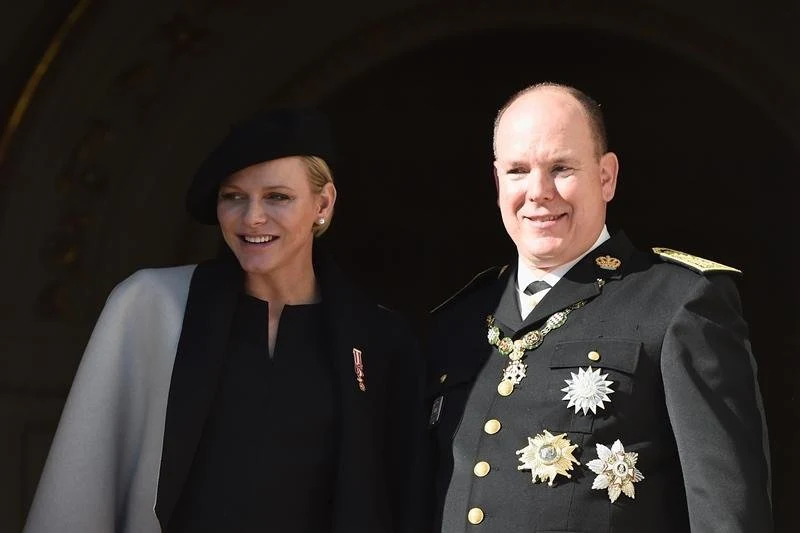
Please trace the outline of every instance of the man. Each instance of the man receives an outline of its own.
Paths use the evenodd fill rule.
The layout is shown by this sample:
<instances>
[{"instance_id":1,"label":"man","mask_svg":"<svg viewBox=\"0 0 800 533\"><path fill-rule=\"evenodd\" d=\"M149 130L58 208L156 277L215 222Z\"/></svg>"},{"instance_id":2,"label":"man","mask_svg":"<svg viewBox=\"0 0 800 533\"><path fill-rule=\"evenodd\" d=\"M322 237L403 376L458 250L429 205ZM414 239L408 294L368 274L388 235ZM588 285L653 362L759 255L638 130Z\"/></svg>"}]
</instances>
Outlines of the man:
<instances>
[{"instance_id":1,"label":"man","mask_svg":"<svg viewBox=\"0 0 800 533\"><path fill-rule=\"evenodd\" d=\"M619 165L615 154L607 151L603 119L596 102L574 88L547 83L518 92L499 112L495 125L495 165L498 202L505 228L519 251L515 266L487 270L434 312L430 356L434 379L430 423L438 457L436 529L446 533L546 531L597 532L759 532L772 530L766 434L754 363L734 281L735 269L669 249L638 252L622 232L610 235L605 225L606 207L614 196Z\"/></svg>"}]
</instances>

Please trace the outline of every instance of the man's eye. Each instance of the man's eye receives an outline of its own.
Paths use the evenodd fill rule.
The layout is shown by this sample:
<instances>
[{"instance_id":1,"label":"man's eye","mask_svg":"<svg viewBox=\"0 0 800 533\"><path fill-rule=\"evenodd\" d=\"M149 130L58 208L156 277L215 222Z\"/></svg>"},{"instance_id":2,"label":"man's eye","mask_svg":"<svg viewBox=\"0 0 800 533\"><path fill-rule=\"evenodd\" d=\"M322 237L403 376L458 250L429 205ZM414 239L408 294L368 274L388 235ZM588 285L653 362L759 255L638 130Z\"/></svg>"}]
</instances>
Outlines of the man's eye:
<instances>
[{"instance_id":1,"label":"man's eye","mask_svg":"<svg viewBox=\"0 0 800 533\"><path fill-rule=\"evenodd\" d=\"M510 175L517 175L526 174L527 172L526 170L520 167L515 167L510 169L506 172L506 173Z\"/></svg>"},{"instance_id":2,"label":"man's eye","mask_svg":"<svg viewBox=\"0 0 800 533\"><path fill-rule=\"evenodd\" d=\"M572 173L572 169L569 167L561 165L555 165L552 170L553 174L560 175L568 175Z\"/></svg>"}]
</instances>

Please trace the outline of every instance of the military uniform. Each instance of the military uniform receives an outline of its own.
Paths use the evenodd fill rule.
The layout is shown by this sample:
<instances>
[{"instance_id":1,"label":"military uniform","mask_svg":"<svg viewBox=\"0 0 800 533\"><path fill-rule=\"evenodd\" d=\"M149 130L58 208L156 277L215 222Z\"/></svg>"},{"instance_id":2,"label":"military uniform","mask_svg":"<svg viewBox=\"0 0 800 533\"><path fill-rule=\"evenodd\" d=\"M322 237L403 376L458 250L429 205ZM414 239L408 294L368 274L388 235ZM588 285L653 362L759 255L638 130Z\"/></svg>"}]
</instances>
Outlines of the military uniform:
<instances>
[{"instance_id":1,"label":"military uniform","mask_svg":"<svg viewBox=\"0 0 800 533\"><path fill-rule=\"evenodd\" d=\"M555 285L524 321L520 319L513 268L493 269L481 275L434 313L430 344L431 388L431 436L435 444L437 511L434 529L446 532L663 532L692 531L759 532L772 530L766 433L755 367L734 281L724 268L690 256L684 265L673 264L656 254L637 251L623 233L618 233L585 256ZM527 332L548 330L537 347L523 350L524 377L509 377L510 354L501 353L498 337L524 344ZM491 345L487 318L492 313L497 331ZM499 383L517 378L510 392Z\"/></svg>"}]
</instances>

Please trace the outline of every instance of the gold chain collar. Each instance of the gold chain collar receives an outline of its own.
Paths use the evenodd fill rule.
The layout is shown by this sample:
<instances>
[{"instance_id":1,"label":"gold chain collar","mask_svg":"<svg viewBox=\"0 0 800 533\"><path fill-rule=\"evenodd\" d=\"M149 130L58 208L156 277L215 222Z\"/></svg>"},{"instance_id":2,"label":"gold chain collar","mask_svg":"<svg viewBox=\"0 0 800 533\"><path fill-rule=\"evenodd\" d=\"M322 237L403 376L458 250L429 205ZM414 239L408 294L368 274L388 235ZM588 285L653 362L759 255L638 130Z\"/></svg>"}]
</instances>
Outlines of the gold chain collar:
<instances>
[{"instance_id":1,"label":"gold chain collar","mask_svg":"<svg viewBox=\"0 0 800 533\"><path fill-rule=\"evenodd\" d=\"M562 326L571 312L585 305L590 299L580 301L552 314L541 328L528 332L519 339L515 340L507 336L503 336L502 331L495 324L495 318L492 314L487 316L488 333L487 337L490 345L497 347L500 354L509 357L509 363L503 373L503 377L497 388L499 395L508 396L513 392L515 386L519 384L526 375L527 364L521 362L526 352L537 348L542 344L545 337L549 332ZM605 285L605 280L597 278L598 289Z\"/></svg>"}]
</instances>

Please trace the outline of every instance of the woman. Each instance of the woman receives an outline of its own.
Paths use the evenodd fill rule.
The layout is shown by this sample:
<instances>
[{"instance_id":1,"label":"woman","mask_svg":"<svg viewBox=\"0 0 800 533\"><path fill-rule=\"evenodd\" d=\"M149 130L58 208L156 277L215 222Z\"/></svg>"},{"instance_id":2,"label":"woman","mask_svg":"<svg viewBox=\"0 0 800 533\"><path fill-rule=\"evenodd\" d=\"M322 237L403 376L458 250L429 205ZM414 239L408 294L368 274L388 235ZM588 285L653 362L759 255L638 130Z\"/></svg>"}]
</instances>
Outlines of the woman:
<instances>
[{"instance_id":1,"label":"woman","mask_svg":"<svg viewBox=\"0 0 800 533\"><path fill-rule=\"evenodd\" d=\"M327 163L331 158L331 144L325 119L313 111L274 111L236 127L203 164L187 194L188 213L203 223L218 223L229 252L225 257L198 265L139 271L114 289L95 328L69 396L26 524L26 532L110 532L193 531L360 532L421 531L417 521L423 518L425 417L421 397L422 365L411 333L395 316L367 300L347 282L314 241L330 225L337 193Z\"/></svg>"}]
</instances>

